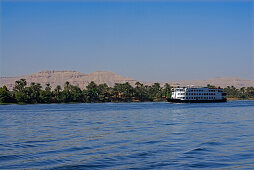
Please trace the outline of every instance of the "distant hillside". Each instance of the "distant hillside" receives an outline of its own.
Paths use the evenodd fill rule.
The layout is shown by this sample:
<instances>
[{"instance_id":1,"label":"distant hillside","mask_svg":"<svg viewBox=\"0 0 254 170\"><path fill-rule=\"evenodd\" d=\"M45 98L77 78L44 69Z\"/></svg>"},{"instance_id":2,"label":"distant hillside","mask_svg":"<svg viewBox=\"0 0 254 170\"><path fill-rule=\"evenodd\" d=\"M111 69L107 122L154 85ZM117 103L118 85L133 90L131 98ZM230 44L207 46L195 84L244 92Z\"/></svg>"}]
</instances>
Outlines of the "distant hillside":
<instances>
[{"instance_id":1,"label":"distant hillside","mask_svg":"<svg viewBox=\"0 0 254 170\"><path fill-rule=\"evenodd\" d=\"M200 86L207 86L205 85L209 84L217 86L224 87L222 88L229 86L235 86L236 88L247 87L254 87L254 82L253 80L249 80L233 77L215 77L217 78L212 78L208 80L184 80L172 82L169 82L170 85L175 86L185 86L189 85Z\"/></svg>"},{"instance_id":2,"label":"distant hillside","mask_svg":"<svg viewBox=\"0 0 254 170\"><path fill-rule=\"evenodd\" d=\"M0 86L7 85L8 89L12 89L15 85L15 81L22 78L26 79L28 86L32 82L40 83L44 88L46 83L50 83L53 89L58 85L60 85L63 87L65 82L68 81L72 84L78 86L83 89L87 86L89 82L93 81L98 84L105 83L112 87L116 83L123 83L128 82L134 86L137 81L133 79L124 77L112 72L108 71L98 71L87 74L75 71L44 71L36 73L30 75L26 75L17 77L6 77L0 78ZM201 86L205 86L209 84L222 87L230 86L234 86L237 88L254 86L254 80L248 80L239 78L231 77L221 77L219 78L212 78L208 80L184 80L171 82L167 82L172 86L185 86L190 85ZM154 82L140 82L151 86ZM165 85L162 82L161 85Z\"/></svg>"},{"instance_id":3,"label":"distant hillside","mask_svg":"<svg viewBox=\"0 0 254 170\"><path fill-rule=\"evenodd\" d=\"M36 73L30 75L26 75L17 77L4 77L0 79L0 86L7 85L8 89L12 89L15 85L15 81L20 79L22 78L26 79L28 86L32 82L40 83L44 87L46 83L50 83L51 87L54 88L58 85L60 85L63 87L65 82L68 81L73 85L79 86L79 87L83 89L87 86L89 82L93 81L98 84L100 84L105 83L112 87L115 83L123 83L128 82L132 85L134 85L136 81L132 79L120 76L112 72L103 71L99 71L93 72L89 74L86 74L75 71L44 71Z\"/></svg>"}]
</instances>

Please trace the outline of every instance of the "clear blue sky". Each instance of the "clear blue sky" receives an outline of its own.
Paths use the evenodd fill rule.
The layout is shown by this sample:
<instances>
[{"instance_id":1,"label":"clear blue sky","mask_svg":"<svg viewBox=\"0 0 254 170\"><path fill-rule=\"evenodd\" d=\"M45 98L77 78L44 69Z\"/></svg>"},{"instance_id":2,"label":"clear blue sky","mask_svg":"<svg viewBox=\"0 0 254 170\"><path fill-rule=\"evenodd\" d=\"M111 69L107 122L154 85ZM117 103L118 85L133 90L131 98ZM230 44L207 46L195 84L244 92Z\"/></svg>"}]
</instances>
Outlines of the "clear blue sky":
<instances>
[{"instance_id":1,"label":"clear blue sky","mask_svg":"<svg viewBox=\"0 0 254 170\"><path fill-rule=\"evenodd\" d=\"M207 79L220 76L233 76L254 79L254 69L252 41L253 37L252 31L253 27L253 5L251 1L213 2L174 2L170 1L152 2L139 1L131 2L93 2L85 1L68 2L58 1L53 2L47 1L35 2L1 1L1 76L14 76L28 74L45 70L74 70L86 73L98 70L115 72L121 75L144 81L165 81L183 79Z\"/></svg>"}]
</instances>

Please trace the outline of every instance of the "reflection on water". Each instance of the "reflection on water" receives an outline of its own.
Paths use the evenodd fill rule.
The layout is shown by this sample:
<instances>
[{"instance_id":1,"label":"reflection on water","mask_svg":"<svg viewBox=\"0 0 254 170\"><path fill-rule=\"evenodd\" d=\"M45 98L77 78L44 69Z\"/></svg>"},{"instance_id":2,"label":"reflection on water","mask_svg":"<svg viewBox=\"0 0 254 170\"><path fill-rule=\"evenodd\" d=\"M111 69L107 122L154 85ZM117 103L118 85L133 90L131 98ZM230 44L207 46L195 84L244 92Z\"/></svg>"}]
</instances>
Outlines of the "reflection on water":
<instances>
[{"instance_id":1,"label":"reflection on water","mask_svg":"<svg viewBox=\"0 0 254 170\"><path fill-rule=\"evenodd\" d=\"M254 101L234 101L229 103L185 104L155 103L85 104L16 105L6 105L0 106L0 169L44 168L63 169L79 169L92 168L115 169L138 168L145 169L149 168L156 169L222 168L237 168L242 169L247 168L254 169Z\"/></svg>"}]
</instances>

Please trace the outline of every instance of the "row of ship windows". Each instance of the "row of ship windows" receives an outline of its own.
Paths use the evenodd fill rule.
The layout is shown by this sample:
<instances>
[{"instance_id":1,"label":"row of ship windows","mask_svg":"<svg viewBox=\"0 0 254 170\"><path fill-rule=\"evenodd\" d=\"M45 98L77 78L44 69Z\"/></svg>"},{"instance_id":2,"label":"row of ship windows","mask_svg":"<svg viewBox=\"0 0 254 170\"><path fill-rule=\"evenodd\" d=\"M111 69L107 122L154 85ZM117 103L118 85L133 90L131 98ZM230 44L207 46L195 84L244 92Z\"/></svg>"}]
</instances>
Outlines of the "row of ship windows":
<instances>
[{"instance_id":1,"label":"row of ship windows","mask_svg":"<svg viewBox=\"0 0 254 170\"><path fill-rule=\"evenodd\" d=\"M203 92L205 90L191 90L193 89L187 91L194 92ZM209 90L209 92L215 92L217 90ZM206 89L205 91L207 91Z\"/></svg>"},{"instance_id":2,"label":"row of ship windows","mask_svg":"<svg viewBox=\"0 0 254 170\"><path fill-rule=\"evenodd\" d=\"M178 95L217 95L214 93L178 93Z\"/></svg>"},{"instance_id":3,"label":"row of ship windows","mask_svg":"<svg viewBox=\"0 0 254 170\"><path fill-rule=\"evenodd\" d=\"M193 92L199 92L208 91L206 90L202 90L198 89L200 90L194 89L189 89L186 91ZM184 91L184 89L176 89L176 91ZM210 92L216 92L217 90L208 90ZM218 92L222 92L222 90L218 90L218 91Z\"/></svg>"},{"instance_id":4,"label":"row of ship windows","mask_svg":"<svg viewBox=\"0 0 254 170\"><path fill-rule=\"evenodd\" d=\"M177 97L180 99L215 99L215 97Z\"/></svg>"}]
</instances>

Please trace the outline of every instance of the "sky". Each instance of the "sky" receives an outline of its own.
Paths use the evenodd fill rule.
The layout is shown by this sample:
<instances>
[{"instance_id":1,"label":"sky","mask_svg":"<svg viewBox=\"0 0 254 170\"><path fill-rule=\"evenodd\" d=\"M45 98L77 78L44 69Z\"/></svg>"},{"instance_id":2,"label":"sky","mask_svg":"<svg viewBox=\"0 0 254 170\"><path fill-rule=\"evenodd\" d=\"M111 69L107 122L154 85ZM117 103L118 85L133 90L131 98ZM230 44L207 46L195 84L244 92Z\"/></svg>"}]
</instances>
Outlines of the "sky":
<instances>
[{"instance_id":1,"label":"sky","mask_svg":"<svg viewBox=\"0 0 254 170\"><path fill-rule=\"evenodd\" d=\"M213 77L239 77L249 79L254 79L253 21L253 1L247 1L144 1L80 1L52 1L48 0L44 1L0 0L0 36L1 40L0 51L0 76L16 76L34 73L44 70L73 70L85 73L96 71L111 71L123 76L143 81L160 81L206 79Z\"/></svg>"}]
</instances>

